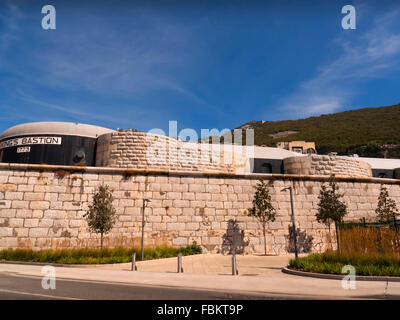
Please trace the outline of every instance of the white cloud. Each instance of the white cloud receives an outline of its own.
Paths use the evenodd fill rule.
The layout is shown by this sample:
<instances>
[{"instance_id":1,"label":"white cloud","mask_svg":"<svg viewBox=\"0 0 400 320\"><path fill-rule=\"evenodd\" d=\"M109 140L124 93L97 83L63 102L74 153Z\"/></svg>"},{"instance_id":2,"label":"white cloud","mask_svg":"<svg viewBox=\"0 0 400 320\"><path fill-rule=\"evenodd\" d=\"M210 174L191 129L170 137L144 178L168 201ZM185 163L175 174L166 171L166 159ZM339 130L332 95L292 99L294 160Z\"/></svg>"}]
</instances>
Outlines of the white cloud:
<instances>
[{"instance_id":1,"label":"white cloud","mask_svg":"<svg viewBox=\"0 0 400 320\"><path fill-rule=\"evenodd\" d=\"M313 78L306 80L291 94L281 100L282 109L292 116L301 117L334 112L349 103L350 99L356 96L359 91L359 85L362 81L373 78L383 78L392 72L399 63L400 47L400 33L392 26L400 17L400 7L376 18L369 29L356 40L349 41L342 37L334 41L341 45L343 53L333 61L319 68L318 72ZM358 29L350 32L363 32Z\"/></svg>"},{"instance_id":2,"label":"white cloud","mask_svg":"<svg viewBox=\"0 0 400 320\"><path fill-rule=\"evenodd\" d=\"M20 22L24 17L24 15L20 9L13 2L9 1L5 1L3 4L6 10L0 10L0 20L4 25L3 31L0 35L0 56L9 49L10 43L14 42L20 39L19 35L20 27Z\"/></svg>"}]
</instances>

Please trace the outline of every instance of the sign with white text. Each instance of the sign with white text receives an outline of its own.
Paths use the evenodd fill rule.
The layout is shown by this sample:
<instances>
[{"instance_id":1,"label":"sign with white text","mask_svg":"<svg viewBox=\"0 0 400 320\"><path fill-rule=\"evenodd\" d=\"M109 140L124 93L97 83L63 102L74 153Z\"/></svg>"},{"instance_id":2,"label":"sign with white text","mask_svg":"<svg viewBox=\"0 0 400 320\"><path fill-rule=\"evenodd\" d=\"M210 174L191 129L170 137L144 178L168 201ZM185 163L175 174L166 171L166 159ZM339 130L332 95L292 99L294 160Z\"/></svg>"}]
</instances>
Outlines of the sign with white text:
<instances>
[{"instance_id":1,"label":"sign with white text","mask_svg":"<svg viewBox=\"0 0 400 320\"><path fill-rule=\"evenodd\" d=\"M17 149L17 153L26 153L30 152L31 148L30 146L26 147L18 147Z\"/></svg>"},{"instance_id":2,"label":"sign with white text","mask_svg":"<svg viewBox=\"0 0 400 320\"><path fill-rule=\"evenodd\" d=\"M0 142L0 149L11 147L29 145L35 145L39 144L44 145L42 144L49 145L61 145L62 139L61 137L24 137L20 138L15 138Z\"/></svg>"}]
</instances>

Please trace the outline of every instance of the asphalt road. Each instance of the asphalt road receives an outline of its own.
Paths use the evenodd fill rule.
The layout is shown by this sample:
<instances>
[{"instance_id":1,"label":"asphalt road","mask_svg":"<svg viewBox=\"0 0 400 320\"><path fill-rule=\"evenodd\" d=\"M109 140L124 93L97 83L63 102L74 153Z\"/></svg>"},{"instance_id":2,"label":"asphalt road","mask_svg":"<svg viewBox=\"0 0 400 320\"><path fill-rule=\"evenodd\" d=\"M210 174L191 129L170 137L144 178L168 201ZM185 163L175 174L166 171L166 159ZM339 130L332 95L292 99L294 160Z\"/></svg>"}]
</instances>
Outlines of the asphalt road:
<instances>
[{"instance_id":1,"label":"asphalt road","mask_svg":"<svg viewBox=\"0 0 400 320\"><path fill-rule=\"evenodd\" d=\"M298 316L299 309L303 310L311 306L304 304L299 304L283 305L281 299L304 300L304 296L286 294L282 295L271 293L265 293L261 295L236 293L213 290L190 289L173 287L127 284L61 279L56 279L56 290L44 290L41 285L42 277L17 275L13 273L1 272L0 277L0 307L13 310L14 314L20 315L25 313L30 317L40 311L40 317L47 316L53 318L60 315L72 317L104 317L108 315L110 319L131 314L136 315L139 309L141 315L146 314L145 319L174 319L169 315L160 315L158 310L164 306L181 308L185 306L192 309L190 317L179 314L174 318L201 319L246 319L258 317L262 312L276 310L280 313L283 307L286 315L293 318ZM328 303L315 305L315 301L313 307L318 307L329 310L331 314L341 315L346 309L346 314L352 309L356 316L369 312L370 308L365 304L349 305L333 309ZM203 304L214 306L243 306L243 312L234 316L229 315L203 314ZM134 300L123 304L113 304L93 301L86 306L80 302L69 304L55 301L76 300ZM197 302L183 301L179 305L175 302L157 301L155 300L202 300ZM242 304L236 300L265 300L263 301L252 301ZM307 296L307 299L320 299L320 297ZM391 304L392 309L397 311L397 304ZM367 298L383 299L381 296ZM37 302L29 301L23 302L20 300L35 300ZM400 297L385 297L391 299L397 299ZM219 300L224 302L214 302L209 300ZM47 300L41 302L36 300Z\"/></svg>"},{"instance_id":2,"label":"asphalt road","mask_svg":"<svg viewBox=\"0 0 400 320\"><path fill-rule=\"evenodd\" d=\"M297 300L344 299L336 294L329 295L327 291L334 283L330 280L311 279L316 284L324 280L321 295L313 295L310 291L291 293L290 291L277 293L272 286L270 291L255 293L241 291L239 285L237 290L223 289L206 289L172 286L174 285L154 285L97 281L93 280L75 280L58 277L56 281L56 289L42 289L42 276L22 275L10 270L0 272L0 300L279 300L284 299ZM371 282L371 290L363 290L353 296L345 296L351 299L399 300L400 297L394 283L385 285ZM310 279L294 276L289 282L294 286L309 285ZM240 285L242 278L231 279ZM284 276L282 285L288 285L288 281ZM191 281L200 281L203 279L194 277ZM360 282L361 289L366 283ZM377 285L380 290L375 290ZM277 279L271 278L271 282ZM192 283L195 288L196 283Z\"/></svg>"},{"instance_id":3,"label":"asphalt road","mask_svg":"<svg viewBox=\"0 0 400 320\"><path fill-rule=\"evenodd\" d=\"M295 299L300 297L290 296L281 296L273 294L261 295L255 295L219 291L191 289L161 286L152 286L120 284L75 280L68 280L56 279L56 289L43 289L41 285L41 278L37 277L20 276L11 274L0 273L0 300L69 300L73 299L94 300L232 300L285 299Z\"/></svg>"}]
</instances>

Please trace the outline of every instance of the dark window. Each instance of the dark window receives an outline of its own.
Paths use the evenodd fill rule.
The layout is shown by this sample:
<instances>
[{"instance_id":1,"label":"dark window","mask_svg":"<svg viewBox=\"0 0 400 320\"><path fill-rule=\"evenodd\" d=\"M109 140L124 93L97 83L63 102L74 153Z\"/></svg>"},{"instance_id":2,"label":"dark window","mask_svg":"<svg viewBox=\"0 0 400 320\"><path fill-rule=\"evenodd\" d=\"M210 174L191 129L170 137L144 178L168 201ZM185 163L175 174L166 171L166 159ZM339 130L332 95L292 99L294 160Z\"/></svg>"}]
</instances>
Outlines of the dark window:
<instances>
[{"instance_id":1,"label":"dark window","mask_svg":"<svg viewBox=\"0 0 400 320\"><path fill-rule=\"evenodd\" d=\"M262 173L272 173L272 165L269 163L263 163L261 167L262 167Z\"/></svg>"},{"instance_id":2,"label":"dark window","mask_svg":"<svg viewBox=\"0 0 400 320\"><path fill-rule=\"evenodd\" d=\"M295 152L299 153L303 153L303 148L301 147L292 147L292 151Z\"/></svg>"},{"instance_id":3,"label":"dark window","mask_svg":"<svg viewBox=\"0 0 400 320\"><path fill-rule=\"evenodd\" d=\"M387 174L383 172L380 172L378 176L380 177L378 178L387 178Z\"/></svg>"},{"instance_id":4,"label":"dark window","mask_svg":"<svg viewBox=\"0 0 400 320\"><path fill-rule=\"evenodd\" d=\"M315 154L316 153L315 149L311 148L308 148L306 151L307 154Z\"/></svg>"}]
</instances>

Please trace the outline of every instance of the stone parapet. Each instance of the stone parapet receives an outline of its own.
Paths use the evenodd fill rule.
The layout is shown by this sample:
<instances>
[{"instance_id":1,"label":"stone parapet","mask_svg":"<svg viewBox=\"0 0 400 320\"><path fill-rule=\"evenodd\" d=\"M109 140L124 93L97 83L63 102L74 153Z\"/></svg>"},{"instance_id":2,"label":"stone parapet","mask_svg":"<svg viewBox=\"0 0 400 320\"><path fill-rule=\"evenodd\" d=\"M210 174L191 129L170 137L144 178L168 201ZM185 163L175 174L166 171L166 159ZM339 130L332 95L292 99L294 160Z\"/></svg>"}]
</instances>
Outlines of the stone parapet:
<instances>
[{"instance_id":1,"label":"stone parapet","mask_svg":"<svg viewBox=\"0 0 400 320\"><path fill-rule=\"evenodd\" d=\"M316 175L329 175L355 177L372 177L372 171L371 167L368 163L358 160L337 156L315 155L309 155L304 157L292 157L284 159L284 173L287 174Z\"/></svg>"},{"instance_id":2,"label":"stone parapet","mask_svg":"<svg viewBox=\"0 0 400 320\"><path fill-rule=\"evenodd\" d=\"M131 129L129 130L120 130L116 132L103 135L98 138L97 147L96 166L105 167L131 168L144 169L156 169L172 171L180 171L201 172L205 171L234 172L246 166L248 161L245 155L228 152L223 152L219 145L215 144L195 143L185 142L172 138L166 136L142 132Z\"/></svg>"}]
</instances>

